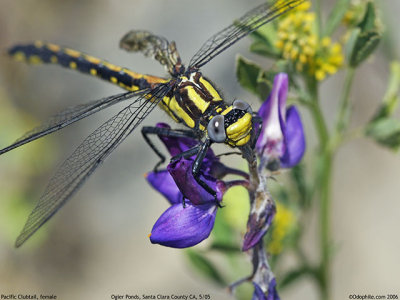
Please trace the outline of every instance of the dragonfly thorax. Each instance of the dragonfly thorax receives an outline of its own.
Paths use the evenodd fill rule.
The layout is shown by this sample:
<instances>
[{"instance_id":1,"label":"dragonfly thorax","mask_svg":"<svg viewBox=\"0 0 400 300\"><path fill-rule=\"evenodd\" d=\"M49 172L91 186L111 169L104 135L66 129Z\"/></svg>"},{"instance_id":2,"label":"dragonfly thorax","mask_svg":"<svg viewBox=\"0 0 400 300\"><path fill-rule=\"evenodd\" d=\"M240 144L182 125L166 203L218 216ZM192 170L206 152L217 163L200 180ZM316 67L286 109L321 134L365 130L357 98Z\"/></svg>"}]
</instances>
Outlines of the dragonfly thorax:
<instances>
[{"instance_id":1,"label":"dragonfly thorax","mask_svg":"<svg viewBox=\"0 0 400 300\"><path fill-rule=\"evenodd\" d=\"M208 117L216 107L226 107L220 94L211 82L207 79L199 72L193 72L181 76L177 78L174 84L175 85L171 93L163 99L161 105L170 115L175 121L181 122L190 128L197 129L205 131L209 119Z\"/></svg>"},{"instance_id":2,"label":"dragonfly thorax","mask_svg":"<svg viewBox=\"0 0 400 300\"><path fill-rule=\"evenodd\" d=\"M250 139L250 135L252 127L252 114L250 106L243 101L237 100L231 105L226 104L218 91L212 82L203 76L200 72L196 71L179 77L171 97L165 97L161 104L164 108L176 121L181 122L190 128L197 129L206 133L212 142L219 143L226 143L232 146L244 146Z\"/></svg>"}]
</instances>

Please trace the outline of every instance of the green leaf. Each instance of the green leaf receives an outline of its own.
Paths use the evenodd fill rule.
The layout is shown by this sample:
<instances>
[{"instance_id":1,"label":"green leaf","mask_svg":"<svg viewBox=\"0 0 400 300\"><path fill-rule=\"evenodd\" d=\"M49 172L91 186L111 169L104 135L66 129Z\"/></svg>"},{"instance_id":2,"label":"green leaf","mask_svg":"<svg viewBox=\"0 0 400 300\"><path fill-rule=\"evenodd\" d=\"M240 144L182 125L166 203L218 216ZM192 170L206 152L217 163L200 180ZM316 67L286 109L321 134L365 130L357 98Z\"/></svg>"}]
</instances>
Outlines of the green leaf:
<instances>
[{"instance_id":1,"label":"green leaf","mask_svg":"<svg viewBox=\"0 0 400 300\"><path fill-rule=\"evenodd\" d=\"M216 268L210 260L208 259L203 255L196 251L189 249L185 252L188 259L191 264L200 274L218 284L222 286L226 286L227 284Z\"/></svg>"},{"instance_id":2,"label":"green leaf","mask_svg":"<svg viewBox=\"0 0 400 300\"><path fill-rule=\"evenodd\" d=\"M349 63L351 67L356 67L361 64L364 60L368 58L377 47L381 39L381 34L376 30L373 30L365 32L360 32L357 37L350 57Z\"/></svg>"},{"instance_id":3,"label":"green leaf","mask_svg":"<svg viewBox=\"0 0 400 300\"><path fill-rule=\"evenodd\" d=\"M252 43L250 47L250 51L259 55L265 56L268 57L277 58L279 57L279 53L276 48L269 44L267 44L261 41L256 41Z\"/></svg>"},{"instance_id":4,"label":"green leaf","mask_svg":"<svg viewBox=\"0 0 400 300\"><path fill-rule=\"evenodd\" d=\"M259 73L259 75L257 79L257 93L259 97L264 102L269 95L271 91L273 86L274 78L276 74L275 72L264 71Z\"/></svg>"},{"instance_id":5,"label":"green leaf","mask_svg":"<svg viewBox=\"0 0 400 300\"><path fill-rule=\"evenodd\" d=\"M250 35L255 41L261 41L273 47L271 41L276 41L277 39L277 33L276 26L272 26L275 24L271 24L268 26L263 26L261 27Z\"/></svg>"},{"instance_id":6,"label":"green leaf","mask_svg":"<svg viewBox=\"0 0 400 300\"><path fill-rule=\"evenodd\" d=\"M376 29L376 14L375 7L373 2L368 2L366 11L362 21L358 24L358 27L364 32Z\"/></svg>"},{"instance_id":7,"label":"green leaf","mask_svg":"<svg viewBox=\"0 0 400 300\"><path fill-rule=\"evenodd\" d=\"M213 242L210 247L210 250L213 250L220 251L226 254L227 253L242 253L241 248L237 245L232 244L232 242L230 243L223 243Z\"/></svg>"},{"instance_id":8,"label":"green leaf","mask_svg":"<svg viewBox=\"0 0 400 300\"><path fill-rule=\"evenodd\" d=\"M346 42L345 47L345 52L347 60L350 62L350 58L353 54L355 44L359 35L361 32L360 28L357 27L357 28L352 29L349 33L349 37Z\"/></svg>"},{"instance_id":9,"label":"green leaf","mask_svg":"<svg viewBox=\"0 0 400 300\"><path fill-rule=\"evenodd\" d=\"M279 281L279 285L278 289L282 289L288 286L293 283L298 279L302 279L304 275L307 275L316 276L316 271L306 266L304 266L297 269L290 271L280 280Z\"/></svg>"},{"instance_id":10,"label":"green leaf","mask_svg":"<svg viewBox=\"0 0 400 300\"><path fill-rule=\"evenodd\" d=\"M388 86L382 103L379 108L377 112L372 119L373 122L381 118L389 117L393 114L399 103L400 99L398 95L400 90L400 61L395 61L391 63L390 70L390 74Z\"/></svg>"},{"instance_id":11,"label":"green leaf","mask_svg":"<svg viewBox=\"0 0 400 300\"><path fill-rule=\"evenodd\" d=\"M236 75L238 80L242 87L248 90L253 93L257 94L257 79L261 70L261 68L256 64L248 60L241 56L238 56L236 66Z\"/></svg>"},{"instance_id":12,"label":"green leaf","mask_svg":"<svg viewBox=\"0 0 400 300\"><path fill-rule=\"evenodd\" d=\"M279 58L280 52L274 45L271 41L276 41L276 31L273 26L264 26L259 29L251 34L254 41L250 47L250 51L257 54L268 57Z\"/></svg>"},{"instance_id":13,"label":"green leaf","mask_svg":"<svg viewBox=\"0 0 400 300\"><path fill-rule=\"evenodd\" d=\"M381 118L369 124L366 129L366 135L372 138L377 142L382 145L396 151L400 148L400 121L396 119L392 118Z\"/></svg>"},{"instance_id":14,"label":"green leaf","mask_svg":"<svg viewBox=\"0 0 400 300\"><path fill-rule=\"evenodd\" d=\"M335 5L328 18L323 35L324 36L331 36L336 29L342 21L345 14L349 8L350 2L350 0L338 0Z\"/></svg>"},{"instance_id":15,"label":"green leaf","mask_svg":"<svg viewBox=\"0 0 400 300\"><path fill-rule=\"evenodd\" d=\"M357 29L353 31L350 38L348 42L348 50L349 65L352 67L356 67L361 64L364 60L368 58L377 47L382 37L382 33L381 30L377 24L376 19L375 7L373 2L369 2L362 21L358 24Z\"/></svg>"},{"instance_id":16,"label":"green leaf","mask_svg":"<svg viewBox=\"0 0 400 300\"><path fill-rule=\"evenodd\" d=\"M273 78L275 75L275 73L265 71L256 64L248 60L241 56L238 56L237 60L236 69L236 73L238 80L242 87L246 89L256 95L263 101L269 94L271 90L273 83Z\"/></svg>"}]
</instances>

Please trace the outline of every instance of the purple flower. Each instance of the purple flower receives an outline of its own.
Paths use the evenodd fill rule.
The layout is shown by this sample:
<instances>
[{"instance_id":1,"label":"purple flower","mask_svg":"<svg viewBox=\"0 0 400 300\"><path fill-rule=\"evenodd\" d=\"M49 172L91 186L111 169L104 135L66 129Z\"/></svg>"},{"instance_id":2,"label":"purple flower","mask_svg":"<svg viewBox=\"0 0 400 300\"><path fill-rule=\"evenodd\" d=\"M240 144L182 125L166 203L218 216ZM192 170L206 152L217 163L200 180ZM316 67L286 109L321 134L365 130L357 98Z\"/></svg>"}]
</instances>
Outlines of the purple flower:
<instances>
[{"instance_id":1,"label":"purple flower","mask_svg":"<svg viewBox=\"0 0 400 300\"><path fill-rule=\"evenodd\" d=\"M267 295L265 295L265 294L261 288L257 283L253 282L254 288L254 293L252 299L253 300L280 300L280 298L276 290L276 281L274 277L269 283L268 288Z\"/></svg>"},{"instance_id":2,"label":"purple flower","mask_svg":"<svg viewBox=\"0 0 400 300\"><path fill-rule=\"evenodd\" d=\"M274 277L270 282L268 288L268 293L267 300L280 300L280 298L277 292L276 287L276 281Z\"/></svg>"},{"instance_id":3,"label":"purple flower","mask_svg":"<svg viewBox=\"0 0 400 300\"><path fill-rule=\"evenodd\" d=\"M263 120L261 132L256 144L256 150L261 159L261 164L272 170L283 168L289 168L294 166L299 163L303 156L305 149L305 141L303 128L299 113L294 105L286 109L286 101L288 90L288 75L284 73L278 73L274 79L274 84L271 93L267 99L262 105L258 113Z\"/></svg>"},{"instance_id":4,"label":"purple flower","mask_svg":"<svg viewBox=\"0 0 400 300\"><path fill-rule=\"evenodd\" d=\"M153 227L150 237L151 242L175 248L184 248L193 246L199 243L208 237L213 227L218 207L226 190L231 186L244 183L244 181L239 181L225 182L218 179L227 174L248 175L243 172L226 167L220 161L210 148L202 164L200 171L200 179L215 191L216 191L217 199L198 184L192 173L192 168L194 161L194 157L187 159L181 158L169 164L167 170L163 170L156 172L150 172L147 176L148 182L157 190L164 195L171 205L159 218ZM163 142L172 156L176 155L191 148L197 144L197 141L189 138L180 138L160 136L160 138ZM167 124L159 123L157 127L169 128Z\"/></svg>"},{"instance_id":5,"label":"purple flower","mask_svg":"<svg viewBox=\"0 0 400 300\"><path fill-rule=\"evenodd\" d=\"M254 287L254 293L252 299L253 300L267 300L267 298L259 285L255 283L253 283Z\"/></svg>"},{"instance_id":6,"label":"purple flower","mask_svg":"<svg viewBox=\"0 0 400 300\"><path fill-rule=\"evenodd\" d=\"M150 237L150 241L153 243L175 248L184 248L193 246L199 243L208 237L214 225L215 218L218 206L213 203L198 205L194 205L188 201L184 207L181 203L172 205L161 215L154 225Z\"/></svg>"},{"instance_id":7,"label":"purple flower","mask_svg":"<svg viewBox=\"0 0 400 300\"><path fill-rule=\"evenodd\" d=\"M259 202L259 205L252 205L249 217L247 224L247 231L244 237L244 240L242 250L246 251L258 244L262 238L263 238L270 226L276 213L276 207L274 202L270 196L264 201Z\"/></svg>"},{"instance_id":8,"label":"purple flower","mask_svg":"<svg viewBox=\"0 0 400 300\"><path fill-rule=\"evenodd\" d=\"M147 180L153 188L157 190L168 200L170 204L182 203L183 199L183 195L182 194L176 185L170 173L166 170L162 170L157 172L149 172L146 176Z\"/></svg>"}]
</instances>

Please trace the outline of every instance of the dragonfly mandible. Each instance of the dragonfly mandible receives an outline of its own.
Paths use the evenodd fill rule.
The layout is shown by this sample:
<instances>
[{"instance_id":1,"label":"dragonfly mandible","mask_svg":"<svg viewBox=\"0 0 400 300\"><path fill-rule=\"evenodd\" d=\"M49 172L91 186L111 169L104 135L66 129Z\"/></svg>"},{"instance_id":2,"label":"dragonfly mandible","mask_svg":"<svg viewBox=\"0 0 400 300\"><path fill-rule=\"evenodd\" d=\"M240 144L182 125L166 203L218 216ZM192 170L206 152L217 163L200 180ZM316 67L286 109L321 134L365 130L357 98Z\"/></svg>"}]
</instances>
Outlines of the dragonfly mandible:
<instances>
[{"instance_id":1,"label":"dragonfly mandible","mask_svg":"<svg viewBox=\"0 0 400 300\"><path fill-rule=\"evenodd\" d=\"M58 169L50 180L47 187L31 213L21 233L16 240L16 247L20 246L63 206L112 151L132 133L156 106L162 108L173 120L186 126L184 130L174 130L152 127L143 127L142 132L145 139L160 158L158 165L166 159L152 143L147 135L153 134L173 136L188 136L198 140L200 144L179 155L186 157L196 155L192 171L194 176L201 186L211 194L216 195L214 191L199 179L199 171L202 161L209 147L214 143L223 143L240 149L243 153L250 150L254 141L254 127L260 124L247 103L237 99L229 105L222 97L215 85L201 73L200 68L222 52L250 33L300 4L304 0L274 0L255 7L229 26L209 38L191 59L187 67L182 62L174 42L146 31L130 31L121 39L120 47L126 51L139 52L152 57L165 67L171 77L167 78L141 74L72 49L38 41L31 44L17 45L9 49L9 54L16 59L30 63L53 63L106 80L123 88L126 92L70 108L52 117L48 121L28 132L11 145L1 150L0 155L69 125L99 111L121 102L131 100L128 105L88 136Z\"/></svg>"}]
</instances>

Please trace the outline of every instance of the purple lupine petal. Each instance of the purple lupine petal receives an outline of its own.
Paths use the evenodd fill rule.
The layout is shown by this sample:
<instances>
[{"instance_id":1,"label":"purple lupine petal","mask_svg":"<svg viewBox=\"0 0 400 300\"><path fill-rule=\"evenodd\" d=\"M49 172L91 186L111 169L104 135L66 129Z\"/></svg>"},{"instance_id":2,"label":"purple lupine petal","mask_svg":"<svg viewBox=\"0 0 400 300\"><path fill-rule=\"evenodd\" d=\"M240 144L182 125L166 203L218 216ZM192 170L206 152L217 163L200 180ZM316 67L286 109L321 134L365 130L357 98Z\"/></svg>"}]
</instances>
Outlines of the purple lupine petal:
<instances>
[{"instance_id":1,"label":"purple lupine petal","mask_svg":"<svg viewBox=\"0 0 400 300\"><path fill-rule=\"evenodd\" d=\"M175 183L173 178L167 170L162 170L157 172L150 172L146 175L146 179L151 185L155 189L168 199L168 201L172 204L182 203L183 196L179 189Z\"/></svg>"},{"instance_id":2,"label":"purple lupine petal","mask_svg":"<svg viewBox=\"0 0 400 300\"><path fill-rule=\"evenodd\" d=\"M285 151L283 142L284 138L282 130L282 125L285 121L285 109L288 90L288 76L284 73L278 73L274 79L274 84L271 93L265 102L263 103L258 112L259 116L263 119L263 125L258 139L256 145L256 149L260 156L265 157L267 161L270 160L277 160Z\"/></svg>"},{"instance_id":3,"label":"purple lupine petal","mask_svg":"<svg viewBox=\"0 0 400 300\"><path fill-rule=\"evenodd\" d=\"M269 116L270 112L272 101L276 101L278 103L280 114L284 115L288 90L288 83L289 85L288 76L286 73L279 73L275 76L272 90L266 101L264 101L259 110L258 115L265 120Z\"/></svg>"},{"instance_id":4,"label":"purple lupine petal","mask_svg":"<svg viewBox=\"0 0 400 300\"><path fill-rule=\"evenodd\" d=\"M268 293L267 300L280 300L280 298L277 292L276 287L276 281L274 277L269 283L268 289Z\"/></svg>"},{"instance_id":5,"label":"purple lupine petal","mask_svg":"<svg viewBox=\"0 0 400 300\"><path fill-rule=\"evenodd\" d=\"M295 106L291 106L286 113L286 121L284 133L285 139L285 152L281 158L281 168L290 168L294 166L299 163L303 156L305 151L305 141L304 132L300 116Z\"/></svg>"},{"instance_id":6,"label":"purple lupine petal","mask_svg":"<svg viewBox=\"0 0 400 300\"><path fill-rule=\"evenodd\" d=\"M214 197L203 188L199 184L195 179L192 172L193 161L182 158L176 161L169 164L167 168L181 192L182 192L185 198L189 199L192 204L197 205L215 201ZM218 180L208 175L201 175L200 179L208 185L212 189L217 192L217 196L218 202L222 200L223 193L218 189Z\"/></svg>"},{"instance_id":7,"label":"purple lupine petal","mask_svg":"<svg viewBox=\"0 0 400 300\"><path fill-rule=\"evenodd\" d=\"M268 229L269 229L276 211L276 207L272 201L267 201L265 207L260 207L258 211L251 211L249 217L247 224L247 231L244 238L242 249L243 251L247 251L257 245L266 233Z\"/></svg>"},{"instance_id":8,"label":"purple lupine petal","mask_svg":"<svg viewBox=\"0 0 400 300\"><path fill-rule=\"evenodd\" d=\"M279 108L280 116L285 117L286 105L287 96L289 87L289 79L287 74L285 73L279 73L275 76L274 81L274 87L276 87L277 99L278 97L279 104Z\"/></svg>"},{"instance_id":9,"label":"purple lupine petal","mask_svg":"<svg viewBox=\"0 0 400 300\"><path fill-rule=\"evenodd\" d=\"M252 298L252 300L267 300L267 298L259 285L253 282L254 288L254 292Z\"/></svg>"},{"instance_id":10,"label":"purple lupine petal","mask_svg":"<svg viewBox=\"0 0 400 300\"><path fill-rule=\"evenodd\" d=\"M188 202L184 208L182 204L176 204L167 209L159 218L153 227L150 237L151 242L162 245L175 248L184 248L193 246L199 243L208 237L213 227L217 210L215 203L211 203L200 205L193 205Z\"/></svg>"},{"instance_id":11,"label":"purple lupine petal","mask_svg":"<svg viewBox=\"0 0 400 300\"><path fill-rule=\"evenodd\" d=\"M270 95L267 100L260 108L259 113L263 120L263 125L258 139L256 145L256 149L261 159L261 163L270 168L276 168L280 160L280 167L285 168L290 168L297 164L303 156L305 149L305 141L303 128L299 114L296 108L292 106L286 110L286 101L288 90L288 83L289 85L288 75L284 73L280 73L275 76L273 88Z\"/></svg>"}]
</instances>

